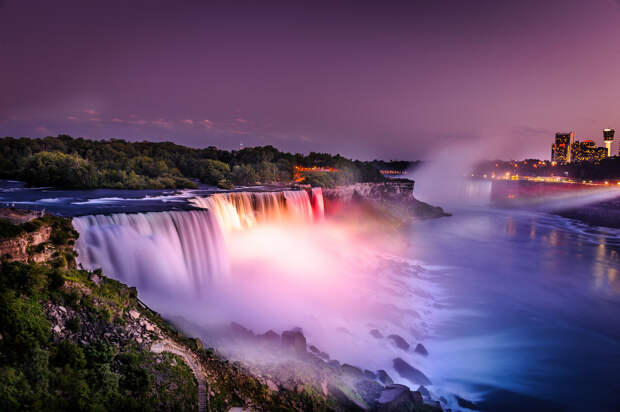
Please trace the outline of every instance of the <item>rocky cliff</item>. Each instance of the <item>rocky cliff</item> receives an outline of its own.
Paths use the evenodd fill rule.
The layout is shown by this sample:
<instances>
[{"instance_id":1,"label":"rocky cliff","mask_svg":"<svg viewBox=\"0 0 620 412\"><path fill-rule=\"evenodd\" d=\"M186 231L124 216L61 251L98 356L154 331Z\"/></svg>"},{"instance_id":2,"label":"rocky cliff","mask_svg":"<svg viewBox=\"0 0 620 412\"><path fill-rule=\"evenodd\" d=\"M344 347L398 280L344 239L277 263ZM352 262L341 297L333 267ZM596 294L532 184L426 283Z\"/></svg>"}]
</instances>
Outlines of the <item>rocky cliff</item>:
<instances>
[{"instance_id":1,"label":"rocky cliff","mask_svg":"<svg viewBox=\"0 0 620 412\"><path fill-rule=\"evenodd\" d=\"M404 220L426 219L450 216L440 207L433 206L418 200L414 195L414 181L405 179L391 180L380 183L359 183L352 185L323 189L326 214L336 210L344 203L365 203L383 208L388 212Z\"/></svg>"}]
</instances>

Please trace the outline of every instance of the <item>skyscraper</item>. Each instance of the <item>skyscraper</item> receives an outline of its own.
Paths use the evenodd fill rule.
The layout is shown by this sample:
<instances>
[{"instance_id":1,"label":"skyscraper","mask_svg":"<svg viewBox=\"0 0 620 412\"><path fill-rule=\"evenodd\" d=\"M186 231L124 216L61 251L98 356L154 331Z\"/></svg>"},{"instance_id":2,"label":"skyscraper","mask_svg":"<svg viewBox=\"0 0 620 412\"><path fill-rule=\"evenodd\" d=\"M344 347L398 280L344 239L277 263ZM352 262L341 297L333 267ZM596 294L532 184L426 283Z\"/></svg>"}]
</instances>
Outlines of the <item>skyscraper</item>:
<instances>
[{"instance_id":1,"label":"skyscraper","mask_svg":"<svg viewBox=\"0 0 620 412\"><path fill-rule=\"evenodd\" d=\"M555 142L552 146L551 160L558 163L571 163L571 147L574 140L574 132L570 132L568 133L556 133L555 138Z\"/></svg>"},{"instance_id":2,"label":"skyscraper","mask_svg":"<svg viewBox=\"0 0 620 412\"><path fill-rule=\"evenodd\" d=\"M612 142L614 139L615 130L614 129L606 128L607 129L603 129L603 134L605 146L607 149L607 156L611 156L611 146Z\"/></svg>"}]
</instances>

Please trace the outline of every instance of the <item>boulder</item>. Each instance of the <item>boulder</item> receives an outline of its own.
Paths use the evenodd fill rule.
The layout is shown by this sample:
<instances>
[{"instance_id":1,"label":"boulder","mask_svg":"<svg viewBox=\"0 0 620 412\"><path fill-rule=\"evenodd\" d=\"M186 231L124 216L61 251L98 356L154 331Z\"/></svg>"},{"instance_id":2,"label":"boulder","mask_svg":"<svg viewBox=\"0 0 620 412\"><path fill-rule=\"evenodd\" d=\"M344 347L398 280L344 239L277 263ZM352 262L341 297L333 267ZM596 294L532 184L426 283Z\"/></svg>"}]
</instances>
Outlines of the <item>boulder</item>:
<instances>
[{"instance_id":1,"label":"boulder","mask_svg":"<svg viewBox=\"0 0 620 412\"><path fill-rule=\"evenodd\" d=\"M240 324L235 322L231 322L229 326L231 335L233 338L244 339L250 338L254 337L254 333Z\"/></svg>"},{"instance_id":2,"label":"boulder","mask_svg":"<svg viewBox=\"0 0 620 412\"><path fill-rule=\"evenodd\" d=\"M133 310L129 310L129 312L128 312L131 318L136 319L138 319L140 316L139 312L135 310L131 309Z\"/></svg>"},{"instance_id":3,"label":"boulder","mask_svg":"<svg viewBox=\"0 0 620 412\"><path fill-rule=\"evenodd\" d=\"M426 348L420 343L418 343L415 348L414 351L419 354L424 356L428 356L428 352Z\"/></svg>"},{"instance_id":4,"label":"boulder","mask_svg":"<svg viewBox=\"0 0 620 412\"><path fill-rule=\"evenodd\" d=\"M355 382L354 387L356 391L364 401L368 404L374 403L377 398L379 398L384 388L383 386L376 382L371 380L363 380Z\"/></svg>"},{"instance_id":5,"label":"boulder","mask_svg":"<svg viewBox=\"0 0 620 412\"><path fill-rule=\"evenodd\" d=\"M410 346L405 339L398 335L394 334L388 336L388 339L391 339L396 346L401 349L406 351L408 350Z\"/></svg>"},{"instance_id":6,"label":"boulder","mask_svg":"<svg viewBox=\"0 0 620 412\"><path fill-rule=\"evenodd\" d=\"M327 364L333 368L340 368L340 364L338 360L330 360Z\"/></svg>"},{"instance_id":7,"label":"boulder","mask_svg":"<svg viewBox=\"0 0 620 412\"><path fill-rule=\"evenodd\" d=\"M314 345L310 345L308 348L310 349L310 351L318 355L320 353L319 349L315 346Z\"/></svg>"},{"instance_id":8,"label":"boulder","mask_svg":"<svg viewBox=\"0 0 620 412\"><path fill-rule=\"evenodd\" d=\"M477 408L476 404L472 402L457 395L456 394L455 398L457 402L460 407L469 409L473 410L477 410Z\"/></svg>"},{"instance_id":9,"label":"boulder","mask_svg":"<svg viewBox=\"0 0 620 412\"><path fill-rule=\"evenodd\" d=\"M389 375L385 370L378 370L377 373L377 375L379 379L382 383L386 385L390 385L394 383L392 379Z\"/></svg>"},{"instance_id":10,"label":"boulder","mask_svg":"<svg viewBox=\"0 0 620 412\"><path fill-rule=\"evenodd\" d=\"M339 388L333 385L328 385L328 397L332 397L336 400L338 404L342 406L344 410L351 411L362 411L365 409L355 401L351 399L348 395Z\"/></svg>"},{"instance_id":11,"label":"boulder","mask_svg":"<svg viewBox=\"0 0 620 412\"><path fill-rule=\"evenodd\" d=\"M370 379L372 380L376 380L377 379L377 375L373 372L367 369L365 370L364 371L364 375Z\"/></svg>"},{"instance_id":12,"label":"boulder","mask_svg":"<svg viewBox=\"0 0 620 412\"><path fill-rule=\"evenodd\" d=\"M330 359L329 353L328 355L326 352L319 352L318 356L327 361L328 360Z\"/></svg>"},{"instance_id":13,"label":"boulder","mask_svg":"<svg viewBox=\"0 0 620 412\"><path fill-rule=\"evenodd\" d=\"M426 387L422 385L420 387L419 385L418 392L422 395L423 399L430 399L431 397L430 393Z\"/></svg>"},{"instance_id":14,"label":"boulder","mask_svg":"<svg viewBox=\"0 0 620 412\"><path fill-rule=\"evenodd\" d=\"M376 329L372 329L371 331L370 329L370 334L375 338L380 339L384 338L383 337L382 333L378 330Z\"/></svg>"},{"instance_id":15,"label":"boulder","mask_svg":"<svg viewBox=\"0 0 620 412\"><path fill-rule=\"evenodd\" d=\"M411 382L415 384L422 385L432 385L430 379L419 370L410 365L401 358L397 358L393 360L393 365L394 369L398 372L401 377L405 378Z\"/></svg>"},{"instance_id":16,"label":"boulder","mask_svg":"<svg viewBox=\"0 0 620 412\"><path fill-rule=\"evenodd\" d=\"M297 329L283 331L281 337L281 341L284 347L294 350L297 353L306 353L306 339L301 330Z\"/></svg>"},{"instance_id":17,"label":"boulder","mask_svg":"<svg viewBox=\"0 0 620 412\"><path fill-rule=\"evenodd\" d=\"M403 385L393 384L385 387L377 400L373 409L378 412L396 412L405 411L412 412L417 410L418 406L422 404L422 398L419 392L411 392L408 387Z\"/></svg>"},{"instance_id":18,"label":"boulder","mask_svg":"<svg viewBox=\"0 0 620 412\"><path fill-rule=\"evenodd\" d=\"M273 330L269 330L263 334L258 336L259 340L264 343L266 344L275 346L280 344L281 340L280 335L279 335L275 332Z\"/></svg>"},{"instance_id":19,"label":"boulder","mask_svg":"<svg viewBox=\"0 0 620 412\"><path fill-rule=\"evenodd\" d=\"M348 364L342 364L341 368L343 372L344 373L352 376L359 377L363 377L365 376L363 371L359 368Z\"/></svg>"}]
</instances>

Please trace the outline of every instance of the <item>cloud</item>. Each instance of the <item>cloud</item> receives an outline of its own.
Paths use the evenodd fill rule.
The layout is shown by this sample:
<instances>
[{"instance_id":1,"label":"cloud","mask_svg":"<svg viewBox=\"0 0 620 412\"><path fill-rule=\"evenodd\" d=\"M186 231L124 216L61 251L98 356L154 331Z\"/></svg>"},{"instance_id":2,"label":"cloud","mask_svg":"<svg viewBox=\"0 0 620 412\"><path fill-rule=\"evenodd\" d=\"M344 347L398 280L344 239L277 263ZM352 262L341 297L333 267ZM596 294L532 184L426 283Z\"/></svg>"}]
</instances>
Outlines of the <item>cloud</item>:
<instances>
[{"instance_id":1,"label":"cloud","mask_svg":"<svg viewBox=\"0 0 620 412\"><path fill-rule=\"evenodd\" d=\"M169 128L173 126L173 122L169 121L164 120L166 119L160 118L159 119L152 121L151 124L158 127Z\"/></svg>"},{"instance_id":2,"label":"cloud","mask_svg":"<svg viewBox=\"0 0 620 412\"><path fill-rule=\"evenodd\" d=\"M214 122L211 121L207 119L206 119L202 121L202 123L205 127L210 128L214 126L215 125Z\"/></svg>"},{"instance_id":3,"label":"cloud","mask_svg":"<svg viewBox=\"0 0 620 412\"><path fill-rule=\"evenodd\" d=\"M193 125L194 121L190 119L183 119L181 122L186 125L191 125L189 126Z\"/></svg>"},{"instance_id":4,"label":"cloud","mask_svg":"<svg viewBox=\"0 0 620 412\"><path fill-rule=\"evenodd\" d=\"M71 121L75 121L79 120L78 117L74 116L67 116L67 119Z\"/></svg>"},{"instance_id":5,"label":"cloud","mask_svg":"<svg viewBox=\"0 0 620 412\"><path fill-rule=\"evenodd\" d=\"M53 133L50 129L44 126L38 126L36 129L36 131L43 134L50 135Z\"/></svg>"},{"instance_id":6,"label":"cloud","mask_svg":"<svg viewBox=\"0 0 620 412\"><path fill-rule=\"evenodd\" d=\"M83 111L83 112L90 115L94 115L99 114L93 109L86 109L84 110Z\"/></svg>"},{"instance_id":7,"label":"cloud","mask_svg":"<svg viewBox=\"0 0 620 412\"><path fill-rule=\"evenodd\" d=\"M248 120L243 118L239 118L241 117L237 118L234 120L238 123L240 123L244 124L248 123Z\"/></svg>"},{"instance_id":8,"label":"cloud","mask_svg":"<svg viewBox=\"0 0 620 412\"><path fill-rule=\"evenodd\" d=\"M124 123L124 120L123 120L119 118L114 118L110 121L116 123Z\"/></svg>"},{"instance_id":9,"label":"cloud","mask_svg":"<svg viewBox=\"0 0 620 412\"><path fill-rule=\"evenodd\" d=\"M94 117L96 118L90 118L89 121L92 122L102 122L102 119L100 118Z\"/></svg>"}]
</instances>

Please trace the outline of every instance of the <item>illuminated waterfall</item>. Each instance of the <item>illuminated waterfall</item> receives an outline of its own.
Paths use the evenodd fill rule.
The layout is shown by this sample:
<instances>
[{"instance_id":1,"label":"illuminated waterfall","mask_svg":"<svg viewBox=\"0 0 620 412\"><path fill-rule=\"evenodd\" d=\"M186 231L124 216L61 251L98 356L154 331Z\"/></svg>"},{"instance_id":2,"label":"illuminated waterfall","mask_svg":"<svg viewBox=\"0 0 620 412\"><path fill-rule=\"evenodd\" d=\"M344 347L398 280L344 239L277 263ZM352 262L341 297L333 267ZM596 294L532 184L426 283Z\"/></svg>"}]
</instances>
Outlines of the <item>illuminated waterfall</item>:
<instances>
[{"instance_id":1,"label":"illuminated waterfall","mask_svg":"<svg viewBox=\"0 0 620 412\"><path fill-rule=\"evenodd\" d=\"M102 268L104 273L128 284L146 289L174 287L199 292L218 277L226 276L228 272L228 259L218 223L211 213L206 211L196 211L101 215L77 217L73 219L73 225L80 234L76 247L79 254L78 263L87 269Z\"/></svg>"},{"instance_id":2,"label":"illuminated waterfall","mask_svg":"<svg viewBox=\"0 0 620 412\"><path fill-rule=\"evenodd\" d=\"M322 219L324 214L323 199L321 188L314 188L312 192L312 200L306 190L294 191L270 192L237 192L221 193L206 197L199 197L190 199L191 203L198 207L208 209L213 212L223 230L242 229L252 227L260 223L289 222L309 222Z\"/></svg>"}]
</instances>

